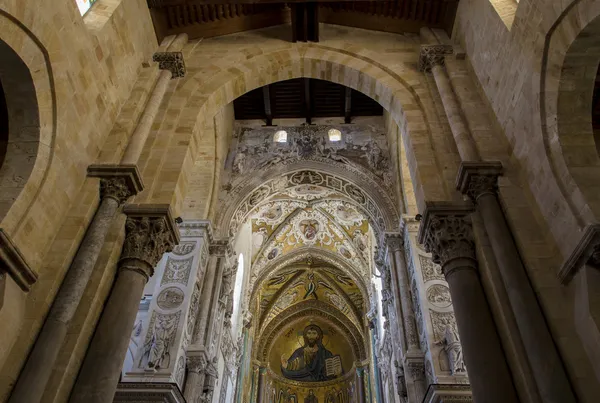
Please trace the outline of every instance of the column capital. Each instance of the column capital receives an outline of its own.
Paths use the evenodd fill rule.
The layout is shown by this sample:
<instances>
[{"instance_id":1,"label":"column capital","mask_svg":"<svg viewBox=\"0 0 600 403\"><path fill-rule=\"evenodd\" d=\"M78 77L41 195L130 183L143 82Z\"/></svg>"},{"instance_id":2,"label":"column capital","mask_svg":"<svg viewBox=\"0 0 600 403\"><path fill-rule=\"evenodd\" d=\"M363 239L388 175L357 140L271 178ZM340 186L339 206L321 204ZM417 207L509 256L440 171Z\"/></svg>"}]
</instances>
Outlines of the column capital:
<instances>
[{"instance_id":1,"label":"column capital","mask_svg":"<svg viewBox=\"0 0 600 403\"><path fill-rule=\"evenodd\" d=\"M474 210L472 204L456 203L448 203L440 202L438 203L429 203L423 216L418 238L419 242L424 245L425 249L428 253L432 253L432 258L433 262L441 265L445 275L448 276L449 270L448 264L456 259L467 259L473 261L473 267L475 267L475 246L472 231L472 226L467 216Z\"/></svg>"},{"instance_id":2,"label":"column capital","mask_svg":"<svg viewBox=\"0 0 600 403\"><path fill-rule=\"evenodd\" d=\"M196 355L192 356L186 356L186 363L188 371L200 374L204 373L206 369L208 363L206 357L203 355Z\"/></svg>"},{"instance_id":3,"label":"column capital","mask_svg":"<svg viewBox=\"0 0 600 403\"><path fill-rule=\"evenodd\" d=\"M384 239L388 249L392 252L400 251L402 249L403 243L403 237L401 233L391 232L386 232L384 235Z\"/></svg>"},{"instance_id":4,"label":"column capital","mask_svg":"<svg viewBox=\"0 0 600 403\"><path fill-rule=\"evenodd\" d=\"M136 165L130 164L95 164L88 167L87 172L89 177L93 177L100 178L100 198L109 197L114 199L120 204L125 203L128 198L141 192L144 188L142 178Z\"/></svg>"},{"instance_id":5,"label":"column capital","mask_svg":"<svg viewBox=\"0 0 600 403\"><path fill-rule=\"evenodd\" d=\"M179 234L174 222L168 205L130 204L124 207L123 211L127 216L125 227L126 233L119 263L120 268L136 271L147 277L153 276L154 267L160 260L164 253L171 251L175 245L179 243Z\"/></svg>"},{"instance_id":6,"label":"column capital","mask_svg":"<svg viewBox=\"0 0 600 403\"><path fill-rule=\"evenodd\" d=\"M159 69L164 70L169 70L172 74L172 78L184 77L186 73L186 69L182 52L176 51L178 52L157 52L153 54L153 61L159 63Z\"/></svg>"},{"instance_id":7,"label":"column capital","mask_svg":"<svg viewBox=\"0 0 600 403\"><path fill-rule=\"evenodd\" d=\"M418 66L419 71L428 72L436 65L444 65L444 58L445 56L453 54L453 49L452 45L442 44L436 44L432 45L421 45L420 50Z\"/></svg>"},{"instance_id":8,"label":"column capital","mask_svg":"<svg viewBox=\"0 0 600 403\"><path fill-rule=\"evenodd\" d=\"M229 238L223 238L219 239L214 239L209 246L209 251L210 255L221 257L228 257L233 255L233 249Z\"/></svg>"},{"instance_id":9,"label":"column capital","mask_svg":"<svg viewBox=\"0 0 600 403\"><path fill-rule=\"evenodd\" d=\"M425 381L425 369L423 357L415 358L417 357L411 358L406 357L404 361L405 370L405 374L410 374L410 379L417 382L421 381Z\"/></svg>"},{"instance_id":10,"label":"column capital","mask_svg":"<svg viewBox=\"0 0 600 403\"><path fill-rule=\"evenodd\" d=\"M465 161L460 165L456 181L456 186L459 191L468 196L474 203L480 197L486 194L497 195L498 188L497 184L498 178L503 172L502 164L498 161Z\"/></svg>"}]
</instances>

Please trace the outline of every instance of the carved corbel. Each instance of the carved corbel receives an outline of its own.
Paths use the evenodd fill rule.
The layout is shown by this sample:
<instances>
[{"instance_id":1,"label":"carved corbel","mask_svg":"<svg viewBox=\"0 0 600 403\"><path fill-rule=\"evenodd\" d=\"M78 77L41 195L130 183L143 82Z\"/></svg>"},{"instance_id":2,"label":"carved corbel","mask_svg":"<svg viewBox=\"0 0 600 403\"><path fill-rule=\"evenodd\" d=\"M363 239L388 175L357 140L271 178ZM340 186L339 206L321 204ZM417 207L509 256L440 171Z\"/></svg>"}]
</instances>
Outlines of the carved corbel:
<instances>
[{"instance_id":1,"label":"carved corbel","mask_svg":"<svg viewBox=\"0 0 600 403\"><path fill-rule=\"evenodd\" d=\"M445 56L453 54L453 49L452 45L438 44L433 45L421 45L418 66L419 71L428 72L436 65L444 65Z\"/></svg>"},{"instance_id":2,"label":"carved corbel","mask_svg":"<svg viewBox=\"0 0 600 403\"><path fill-rule=\"evenodd\" d=\"M159 69L164 70L169 70L172 74L172 78L184 77L186 73L186 69L182 52L156 52L153 56L153 61L159 63Z\"/></svg>"}]
</instances>

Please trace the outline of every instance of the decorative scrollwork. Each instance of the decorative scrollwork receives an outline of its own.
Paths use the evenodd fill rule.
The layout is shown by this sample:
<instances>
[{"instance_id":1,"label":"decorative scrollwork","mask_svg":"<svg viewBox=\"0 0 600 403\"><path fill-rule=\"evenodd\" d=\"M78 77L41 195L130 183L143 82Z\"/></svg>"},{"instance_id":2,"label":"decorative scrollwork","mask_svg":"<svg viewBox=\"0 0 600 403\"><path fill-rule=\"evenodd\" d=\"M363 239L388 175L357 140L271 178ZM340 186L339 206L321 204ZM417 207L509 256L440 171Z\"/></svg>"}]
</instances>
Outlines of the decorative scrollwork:
<instances>
[{"instance_id":1,"label":"decorative scrollwork","mask_svg":"<svg viewBox=\"0 0 600 403\"><path fill-rule=\"evenodd\" d=\"M455 259L462 258L470 259L475 263L475 247L472 232L472 228L470 223L464 215L434 215L429 219L428 228L425 229L425 234L424 245L427 252L432 253L432 259L434 263L441 264L443 268L449 262ZM444 274L446 277L450 274L445 270Z\"/></svg>"}]
</instances>

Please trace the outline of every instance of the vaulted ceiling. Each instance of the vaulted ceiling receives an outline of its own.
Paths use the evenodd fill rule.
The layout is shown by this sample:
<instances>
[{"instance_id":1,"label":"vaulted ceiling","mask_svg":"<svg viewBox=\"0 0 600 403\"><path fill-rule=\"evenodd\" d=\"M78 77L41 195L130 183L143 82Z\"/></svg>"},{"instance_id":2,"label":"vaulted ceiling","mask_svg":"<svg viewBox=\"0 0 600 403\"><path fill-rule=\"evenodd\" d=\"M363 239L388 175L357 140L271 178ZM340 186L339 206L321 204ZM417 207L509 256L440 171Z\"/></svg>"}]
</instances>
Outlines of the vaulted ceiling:
<instances>
[{"instance_id":1,"label":"vaulted ceiling","mask_svg":"<svg viewBox=\"0 0 600 403\"><path fill-rule=\"evenodd\" d=\"M281 39L297 41L318 41L318 22L394 33L419 32L420 27L441 28L450 34L453 26L458 0L428 0L322 1L307 2L295 0L284 2L280 0L147 0L159 42L166 36L186 32L192 39L211 37L283 24L290 24L289 36Z\"/></svg>"}]
</instances>

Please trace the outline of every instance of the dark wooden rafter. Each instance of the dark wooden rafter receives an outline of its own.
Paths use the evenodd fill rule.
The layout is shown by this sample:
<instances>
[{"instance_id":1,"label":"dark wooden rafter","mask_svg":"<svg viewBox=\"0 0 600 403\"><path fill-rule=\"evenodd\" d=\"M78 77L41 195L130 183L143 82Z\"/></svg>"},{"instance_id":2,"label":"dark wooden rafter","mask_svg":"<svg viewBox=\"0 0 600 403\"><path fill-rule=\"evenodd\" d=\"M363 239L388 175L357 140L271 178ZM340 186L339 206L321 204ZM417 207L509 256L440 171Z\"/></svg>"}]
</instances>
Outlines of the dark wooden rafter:
<instances>
[{"instance_id":1,"label":"dark wooden rafter","mask_svg":"<svg viewBox=\"0 0 600 403\"><path fill-rule=\"evenodd\" d=\"M272 126L272 118L273 120L271 106L270 93L270 89L269 85L265 85L267 86L262 87L264 108L266 124L268 126Z\"/></svg>"},{"instance_id":2,"label":"dark wooden rafter","mask_svg":"<svg viewBox=\"0 0 600 403\"><path fill-rule=\"evenodd\" d=\"M303 79L304 95L303 100L305 115L306 122L307 124L311 124L312 118L312 107L311 102L310 79L306 78Z\"/></svg>"},{"instance_id":3,"label":"dark wooden rafter","mask_svg":"<svg viewBox=\"0 0 600 403\"><path fill-rule=\"evenodd\" d=\"M357 91L339 84L324 80L305 78L300 78L271 83L268 87L262 87L251 91L238 98L234 102L235 117L240 120L253 119L264 119L267 125L271 125L274 119L297 118L302 118L309 124L313 123L315 118L336 117L342 117L346 123L350 123L352 118L356 116L381 116L384 110L378 103L367 96ZM270 117L267 110L270 109Z\"/></svg>"},{"instance_id":4,"label":"dark wooden rafter","mask_svg":"<svg viewBox=\"0 0 600 403\"><path fill-rule=\"evenodd\" d=\"M319 42L319 21L318 16L319 4L312 2L308 2L302 3L298 2L289 4L291 12L292 42L309 42Z\"/></svg>"},{"instance_id":5,"label":"dark wooden rafter","mask_svg":"<svg viewBox=\"0 0 600 403\"><path fill-rule=\"evenodd\" d=\"M352 92L351 88L347 87L345 89L345 95L344 116L344 120L346 124L352 123L351 122L351 103L352 105L351 98Z\"/></svg>"}]
</instances>

